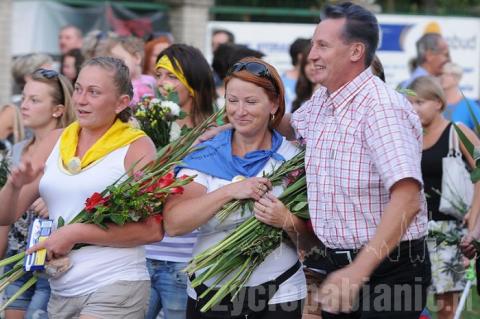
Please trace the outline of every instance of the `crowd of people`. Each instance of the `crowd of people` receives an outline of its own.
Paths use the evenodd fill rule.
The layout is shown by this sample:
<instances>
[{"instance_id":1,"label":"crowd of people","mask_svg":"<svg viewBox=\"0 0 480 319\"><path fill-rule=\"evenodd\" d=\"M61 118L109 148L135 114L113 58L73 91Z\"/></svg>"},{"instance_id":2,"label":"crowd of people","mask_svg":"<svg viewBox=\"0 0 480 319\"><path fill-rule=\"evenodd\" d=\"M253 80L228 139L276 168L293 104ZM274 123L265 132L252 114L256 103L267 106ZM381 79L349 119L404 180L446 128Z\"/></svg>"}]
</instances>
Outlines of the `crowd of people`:
<instances>
[{"instance_id":1,"label":"crowd of people","mask_svg":"<svg viewBox=\"0 0 480 319\"><path fill-rule=\"evenodd\" d=\"M135 176L157 154L152 140L133 124L132 112L143 96L167 95L173 89L186 116L173 123L170 134L172 142L182 134L182 128L193 129L223 107L225 116L201 137L201 144L175 168L176 175L194 177L184 190L167 201L161 222L155 218L104 228L80 223L64 225L31 251L46 249L48 262L67 258L71 268L59 276L42 277L6 309L5 318L190 318L418 318L425 313L428 293L435 295L437 318L453 318L461 292L465 289L467 260L478 258L474 241L480 238L480 182L474 182L472 202L460 218L441 209L444 158L457 155L471 171L477 167L476 160L459 137L458 130L478 147L480 107L460 91L463 68L450 58L448 44L440 33L425 33L417 42L416 68L397 90L388 86L377 51L380 29L375 15L359 5L346 2L327 6L311 38L298 38L289 49L293 68L281 74L262 58L265 54L236 43L234 35L227 30L215 30L212 35L213 60L211 66L198 48L176 42L169 34L146 41L133 36L121 37L112 32L94 30L84 36L73 24L61 28L59 38L60 59L37 53L15 58L12 71L15 84L12 100L0 108L0 138L12 165L8 181L0 191L0 255L7 258L25 250L29 225L35 217L69 221L85 206L85 200L126 175ZM282 243L252 272L239 298L225 297L218 306L201 312L207 300L199 297L220 288L229 278L215 277L198 286L191 283L206 274L200 271L188 276L184 270L192 259L223 240L252 215L260 222L283 231ZM296 155L305 148L305 169L310 221L295 216L278 198L286 185L274 185L264 176ZM256 203L222 221L216 215L229 201L251 199ZM4 293L5 300L15 295L32 276L31 272L11 283ZM457 235L459 242L437 242L434 233ZM78 160L78 167L72 168L72 162Z\"/></svg>"}]
</instances>

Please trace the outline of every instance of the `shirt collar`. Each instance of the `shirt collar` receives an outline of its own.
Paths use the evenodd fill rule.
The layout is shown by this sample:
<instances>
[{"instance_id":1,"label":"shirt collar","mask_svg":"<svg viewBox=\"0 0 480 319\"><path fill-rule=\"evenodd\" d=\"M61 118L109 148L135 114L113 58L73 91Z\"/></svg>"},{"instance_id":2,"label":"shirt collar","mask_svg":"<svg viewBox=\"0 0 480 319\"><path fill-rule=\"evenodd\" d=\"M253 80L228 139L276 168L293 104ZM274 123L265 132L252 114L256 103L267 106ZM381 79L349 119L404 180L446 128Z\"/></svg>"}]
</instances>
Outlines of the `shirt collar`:
<instances>
[{"instance_id":1,"label":"shirt collar","mask_svg":"<svg viewBox=\"0 0 480 319\"><path fill-rule=\"evenodd\" d=\"M366 69L356 77L352 81L348 82L331 94L329 95L329 99L331 99L333 103L334 108L336 109L341 107L348 103L365 84L374 76L369 66L367 69Z\"/></svg>"}]
</instances>

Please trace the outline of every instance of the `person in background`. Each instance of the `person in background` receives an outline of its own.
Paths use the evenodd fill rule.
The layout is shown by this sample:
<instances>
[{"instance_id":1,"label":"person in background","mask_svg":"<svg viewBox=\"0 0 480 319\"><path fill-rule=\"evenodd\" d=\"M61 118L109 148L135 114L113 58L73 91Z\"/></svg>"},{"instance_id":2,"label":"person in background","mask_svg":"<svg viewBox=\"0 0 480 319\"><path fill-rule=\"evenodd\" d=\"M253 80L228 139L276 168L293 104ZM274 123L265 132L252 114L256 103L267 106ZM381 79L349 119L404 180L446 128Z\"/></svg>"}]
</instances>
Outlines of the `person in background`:
<instances>
[{"instance_id":1,"label":"person in background","mask_svg":"<svg viewBox=\"0 0 480 319\"><path fill-rule=\"evenodd\" d=\"M78 76L81 66L84 62L84 58L80 49L76 48L77 49L72 49L65 53L61 58L60 71L65 76L71 81L72 85L74 84Z\"/></svg>"},{"instance_id":2,"label":"person in background","mask_svg":"<svg viewBox=\"0 0 480 319\"><path fill-rule=\"evenodd\" d=\"M450 57L448 44L441 34L437 33L425 33L416 43L417 56L416 61L416 67L409 79L400 84L400 88L405 88L410 85L411 82L418 77L430 75L431 76L437 76L441 75L443 66L446 63L450 61Z\"/></svg>"},{"instance_id":3,"label":"person in background","mask_svg":"<svg viewBox=\"0 0 480 319\"><path fill-rule=\"evenodd\" d=\"M21 107L23 124L31 130L33 134L32 138L25 140L14 145L11 154L11 162L14 167L19 165L23 161L31 159L37 156L42 144L53 130L66 127L75 119L71 98L73 89L68 79L53 70L38 69L29 77L24 88ZM47 305L50 295L50 287L48 281L45 277L39 277L37 283L26 291L21 296L6 308L5 319L21 319L46 318ZM13 225L0 227L0 241L8 242L7 257L12 256L25 251L29 227L36 216L48 219L48 212L43 200L39 197L23 214ZM11 284L5 290L5 300L10 298L32 277L32 273L28 273ZM5 267L4 272L11 270L12 264Z\"/></svg>"},{"instance_id":4,"label":"person in background","mask_svg":"<svg viewBox=\"0 0 480 319\"><path fill-rule=\"evenodd\" d=\"M110 40L115 39L119 37L115 32L110 31L92 30L84 36L83 44L81 50L85 60L88 60L94 57L108 55L108 46Z\"/></svg>"},{"instance_id":5,"label":"person in background","mask_svg":"<svg viewBox=\"0 0 480 319\"><path fill-rule=\"evenodd\" d=\"M0 140L4 141L6 146L12 145L24 139L25 136L24 131L23 124L21 120L20 111L18 107L10 104L5 104L7 105L0 106Z\"/></svg>"},{"instance_id":6,"label":"person in background","mask_svg":"<svg viewBox=\"0 0 480 319\"><path fill-rule=\"evenodd\" d=\"M293 68L286 71L281 77L283 83L285 88L286 113L291 113L292 103L295 98L295 91L296 85L300 72L300 65L303 59L307 57L303 55L306 49L306 48L310 46L310 39L298 38L290 45L289 52Z\"/></svg>"},{"instance_id":7,"label":"person in background","mask_svg":"<svg viewBox=\"0 0 480 319\"><path fill-rule=\"evenodd\" d=\"M378 56L379 55L375 55L372 61L371 66L372 73L378 77L384 82L386 82L385 74L382 62L381 61Z\"/></svg>"},{"instance_id":8,"label":"person in background","mask_svg":"<svg viewBox=\"0 0 480 319\"><path fill-rule=\"evenodd\" d=\"M134 108L136 105L144 95L155 96L155 90L156 82L153 76L142 74L142 68L144 56L144 44L142 39L132 36L127 37L122 37L109 40L107 51L113 56L122 59L129 69L134 94L130 106Z\"/></svg>"},{"instance_id":9,"label":"person in background","mask_svg":"<svg viewBox=\"0 0 480 319\"><path fill-rule=\"evenodd\" d=\"M415 92L416 96L408 96L409 100L420 117L423 129L423 148L421 164L429 215L429 230L446 234L459 235L464 234L463 221L439 211L440 197L436 190L442 190L442 159L449 155L449 139L450 131L454 129L451 121L447 120L442 114L446 106L446 101L444 93L437 79L429 76L423 76L415 79L407 88ZM432 284L430 288L434 294L438 319L453 319L460 294L466 285L465 271L462 254L458 246L443 242L438 245L434 237L429 239L428 246L432 268ZM472 203L465 203L470 206L470 211L467 215L466 219L469 229L473 229L474 220L480 209L480 182L476 182ZM459 127L474 145L480 145L480 141L472 130L460 123ZM475 168L475 162L461 141L460 148L464 160L470 167Z\"/></svg>"},{"instance_id":10,"label":"person in background","mask_svg":"<svg viewBox=\"0 0 480 319\"><path fill-rule=\"evenodd\" d=\"M445 93L447 104L446 108L444 110L444 117L451 122L461 122L469 128L479 133L475 127L475 123L470 112L469 107L478 121L480 121L480 107L475 100L465 97L460 88L460 84L463 73L462 67L452 62L448 62L443 66L441 75L440 76L440 83Z\"/></svg>"},{"instance_id":11,"label":"person in background","mask_svg":"<svg viewBox=\"0 0 480 319\"><path fill-rule=\"evenodd\" d=\"M213 54L218 48L221 44L234 44L235 42L235 37L233 33L225 29L215 29L212 31L211 48Z\"/></svg>"},{"instance_id":12,"label":"person in background","mask_svg":"<svg viewBox=\"0 0 480 319\"><path fill-rule=\"evenodd\" d=\"M145 43L144 48L145 56L143 62L143 66L142 73L148 75L155 76L155 68L158 57L161 52L168 47L174 42L172 36L168 34L169 35L162 35L151 40Z\"/></svg>"},{"instance_id":13,"label":"person in background","mask_svg":"<svg viewBox=\"0 0 480 319\"><path fill-rule=\"evenodd\" d=\"M177 120L170 133L171 140L178 138L182 127L192 128L199 124L214 112L215 93L212 73L209 66L202 53L197 49L191 46L183 44L174 44L161 52L156 67L156 78L158 88L162 94L166 94L166 87L172 87L178 95L180 108L188 115L183 119ZM192 256L193 247L196 241L196 232L192 232L173 238L166 235L161 242L156 243L146 246L147 265L149 270L151 281L151 292L147 319L154 319L162 309L166 319L182 319L186 317L187 295L186 289L187 279L186 275L182 270L186 267Z\"/></svg>"},{"instance_id":14,"label":"person in background","mask_svg":"<svg viewBox=\"0 0 480 319\"><path fill-rule=\"evenodd\" d=\"M62 55L73 49L81 49L83 42L83 36L81 30L75 26L71 25L66 25L61 28L59 33L58 42L59 48Z\"/></svg>"},{"instance_id":15,"label":"person in background","mask_svg":"<svg viewBox=\"0 0 480 319\"><path fill-rule=\"evenodd\" d=\"M313 64L313 61L307 58L311 47L307 46L302 54L305 58L301 60L299 67L300 72L295 87L295 98L292 103L291 113L292 113L299 108L306 101L310 99L314 91L320 87L320 83L315 83L315 75L316 71Z\"/></svg>"},{"instance_id":16,"label":"person in background","mask_svg":"<svg viewBox=\"0 0 480 319\"><path fill-rule=\"evenodd\" d=\"M13 62L12 67L12 76L14 81L12 102L18 105L21 103L21 95L26 81L34 71L40 68L53 69L53 59L50 55L39 53L33 53L16 57Z\"/></svg>"}]
</instances>

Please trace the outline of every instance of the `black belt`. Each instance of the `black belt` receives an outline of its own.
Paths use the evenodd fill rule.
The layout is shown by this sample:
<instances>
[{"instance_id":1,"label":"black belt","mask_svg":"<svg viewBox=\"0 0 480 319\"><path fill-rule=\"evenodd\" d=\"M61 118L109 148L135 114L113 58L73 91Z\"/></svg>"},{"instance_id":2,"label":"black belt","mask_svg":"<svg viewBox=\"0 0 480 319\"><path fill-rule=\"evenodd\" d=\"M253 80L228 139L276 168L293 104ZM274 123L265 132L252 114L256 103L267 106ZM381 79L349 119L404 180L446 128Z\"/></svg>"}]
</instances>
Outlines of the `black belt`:
<instances>
[{"instance_id":1,"label":"black belt","mask_svg":"<svg viewBox=\"0 0 480 319\"><path fill-rule=\"evenodd\" d=\"M355 258L361 249L335 249L327 247L321 242L320 252L316 257L309 260L309 267L325 270L329 272L352 263ZM402 251L406 250L410 251L409 247L417 247L423 244L426 248L426 241L424 237L418 239L403 241L398 244L392 251L387 258L394 261L398 259L402 255ZM428 253L425 247L424 253Z\"/></svg>"}]
</instances>

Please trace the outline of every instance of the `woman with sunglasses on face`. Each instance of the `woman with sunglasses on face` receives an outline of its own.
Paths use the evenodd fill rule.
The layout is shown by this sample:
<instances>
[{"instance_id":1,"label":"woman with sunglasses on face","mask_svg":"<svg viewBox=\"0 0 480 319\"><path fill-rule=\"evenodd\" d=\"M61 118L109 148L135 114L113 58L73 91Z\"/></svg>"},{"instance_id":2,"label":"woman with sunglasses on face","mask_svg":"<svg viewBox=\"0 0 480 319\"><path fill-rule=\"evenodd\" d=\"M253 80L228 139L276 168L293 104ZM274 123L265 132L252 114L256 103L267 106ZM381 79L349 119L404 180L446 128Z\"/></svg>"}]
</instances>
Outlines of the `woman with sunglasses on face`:
<instances>
[{"instance_id":1,"label":"woman with sunglasses on face","mask_svg":"<svg viewBox=\"0 0 480 319\"><path fill-rule=\"evenodd\" d=\"M49 217L56 222L61 216L65 221L66 225L54 231L47 240L37 245L31 251L46 248L47 260L68 256L71 268L59 276L50 278L51 295L48 307L49 318L143 318L146 313L150 286L143 245L147 243L162 240L164 230L153 217L143 222L120 225L108 224L107 230L91 224L68 224L85 206L86 199L96 192L100 192L126 174L134 174L155 157L155 148L151 140L141 131L134 129L129 125L127 108L133 93L128 69L121 60L109 57L97 57L85 62L76 81L72 98L77 120L63 130L56 130L50 133L32 159L23 161L17 168L13 169L6 184L0 192L0 224L8 224L16 218L40 196L44 199L49 211ZM87 244L81 248L72 250L75 244Z\"/></svg>"},{"instance_id":2,"label":"woman with sunglasses on face","mask_svg":"<svg viewBox=\"0 0 480 319\"><path fill-rule=\"evenodd\" d=\"M179 137L182 125L191 128L202 122L213 113L213 106L215 94L213 77L208 63L198 49L184 44L174 44L161 52L156 66L155 73L158 88L162 94L166 94L166 87L172 88L178 95L180 108L188 114L184 119L178 120L172 127L171 136L172 140ZM163 308L165 319L184 319L186 314L187 298L186 290L187 280L186 273L182 271L187 265L192 256L193 247L196 241L196 232L192 232L174 238L167 236L161 242L146 246L147 265L151 276L151 293L147 319L154 319Z\"/></svg>"},{"instance_id":3,"label":"woman with sunglasses on face","mask_svg":"<svg viewBox=\"0 0 480 319\"><path fill-rule=\"evenodd\" d=\"M75 119L71 101L72 87L68 79L52 70L39 69L29 76L23 91L23 99L20 107L23 124L33 132L33 138L18 143L13 146L11 157L13 166L19 165L21 161L32 159L37 155L45 140L53 130L65 127ZM23 294L6 309L5 314L6 319L46 317L47 304L50 296L50 288L47 279L40 277L37 283ZM3 235L8 233L8 245L7 257L12 256L25 250L29 226L36 215L48 219L48 213L43 200L39 198L25 211L15 223L10 226L2 226L2 240L7 240ZM8 286L5 293L5 298L9 299L33 276L28 273ZM14 266L8 265L3 271L8 271Z\"/></svg>"},{"instance_id":4,"label":"woman with sunglasses on face","mask_svg":"<svg viewBox=\"0 0 480 319\"><path fill-rule=\"evenodd\" d=\"M271 65L259 59L246 57L234 65L225 80L226 96L226 115L233 128L223 131L211 140L199 145L199 150L186 157L178 174L183 175L195 176L194 182L186 186L183 194L172 198L167 204L164 213L166 230L169 235L176 236L198 229L198 236L194 251L196 255L215 245L234 231L236 227L252 215L262 222L285 230L295 243L299 233L306 232L305 222L292 215L277 198L282 190L281 186L273 187L263 174L270 172L272 168L293 157L299 151L294 145L282 138L275 128L281 120L285 110L283 85L277 72ZM202 304L198 302L199 290L188 286L188 295L187 318L244 318L248 313L248 318L301 318L302 302L306 294L305 278L299 262L295 246L290 243L283 243L273 251L253 273L246 286L259 288L260 294L243 293L228 311L221 305L205 313L199 312ZM246 213L236 212L221 224L215 215L224 205L232 200L252 198L256 201L254 210ZM271 298L265 294L276 290L270 284L272 280L278 280L278 288ZM214 282L215 278L205 284L201 291Z\"/></svg>"}]
</instances>

